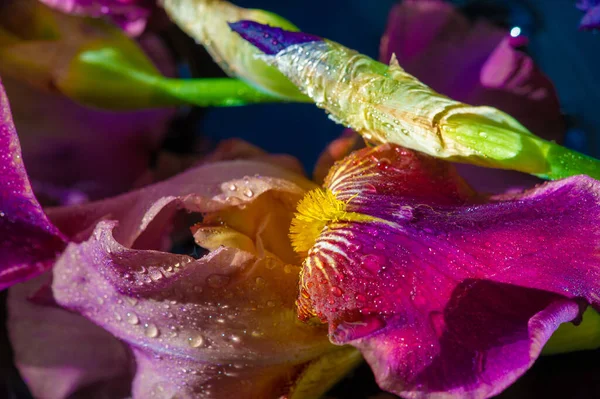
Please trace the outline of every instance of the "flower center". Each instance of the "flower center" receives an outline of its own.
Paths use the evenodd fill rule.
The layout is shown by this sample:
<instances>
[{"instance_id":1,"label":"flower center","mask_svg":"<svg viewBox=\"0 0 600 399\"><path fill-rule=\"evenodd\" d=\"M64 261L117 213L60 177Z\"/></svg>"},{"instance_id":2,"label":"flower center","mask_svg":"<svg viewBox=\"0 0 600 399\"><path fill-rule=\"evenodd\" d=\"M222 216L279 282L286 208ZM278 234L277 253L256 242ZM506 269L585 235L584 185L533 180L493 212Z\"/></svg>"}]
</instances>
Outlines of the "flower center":
<instances>
[{"instance_id":1,"label":"flower center","mask_svg":"<svg viewBox=\"0 0 600 399\"><path fill-rule=\"evenodd\" d=\"M337 199L331 190L318 188L307 193L299 203L294 217L291 223L290 232L290 236L293 248L297 252L305 255L314 244L323 230L329 223L342 221L349 222L363 222L376 220L376 218L363 214L347 211L347 207L354 197L345 202Z\"/></svg>"}]
</instances>

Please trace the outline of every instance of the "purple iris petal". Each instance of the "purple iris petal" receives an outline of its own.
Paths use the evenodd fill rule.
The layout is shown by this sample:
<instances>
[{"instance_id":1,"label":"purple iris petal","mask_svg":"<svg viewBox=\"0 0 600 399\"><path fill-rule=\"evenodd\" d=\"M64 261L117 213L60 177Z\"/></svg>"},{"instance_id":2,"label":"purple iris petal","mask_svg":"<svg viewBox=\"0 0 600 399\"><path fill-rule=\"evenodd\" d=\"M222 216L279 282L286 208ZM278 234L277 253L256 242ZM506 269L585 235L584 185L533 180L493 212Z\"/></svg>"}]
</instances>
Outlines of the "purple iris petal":
<instances>
[{"instance_id":1,"label":"purple iris petal","mask_svg":"<svg viewBox=\"0 0 600 399\"><path fill-rule=\"evenodd\" d=\"M247 41L251 43L264 53L269 55L273 55L290 46L310 42L320 41L324 39L317 36L308 34L301 32L293 32L252 21L245 20L232 23L228 23L232 30L236 32Z\"/></svg>"},{"instance_id":2,"label":"purple iris petal","mask_svg":"<svg viewBox=\"0 0 600 399\"><path fill-rule=\"evenodd\" d=\"M27 176L21 155L20 145L13 122L7 97L0 83L0 236L2 241L0 245L0 290L5 288L17 282L24 281L44 271L49 268L56 255L64 246L63 236L47 218L34 195Z\"/></svg>"},{"instance_id":3,"label":"purple iris petal","mask_svg":"<svg viewBox=\"0 0 600 399\"><path fill-rule=\"evenodd\" d=\"M153 8L156 7L154 0L39 0L47 5L69 14L97 17L107 16L120 26L129 34L136 37L142 33Z\"/></svg>"},{"instance_id":4,"label":"purple iris petal","mask_svg":"<svg viewBox=\"0 0 600 399\"><path fill-rule=\"evenodd\" d=\"M600 29L600 5L596 5L588 10L582 19L580 24L580 28L584 30Z\"/></svg>"},{"instance_id":5,"label":"purple iris petal","mask_svg":"<svg viewBox=\"0 0 600 399\"><path fill-rule=\"evenodd\" d=\"M296 322L295 296L300 268L289 263L296 260L286 234L294 207L305 191L316 186L287 168L288 159L257 158L253 148L235 146L254 159L203 164L171 179L112 199L49 211L50 217L73 240L53 267L53 290L57 303L93 321L127 344L133 351L137 366L132 388L133 398L184 396L227 397L238 395L257 397L280 397L293 382L307 363L332 347L322 326L301 325ZM223 229L228 212L237 212L231 223L240 225L237 236L243 237L244 249L221 245L200 259L166 252L182 229L191 239L190 223L183 223L192 213L203 214L207 229ZM288 248L273 243L283 239ZM267 201L265 208L256 208L262 201ZM282 217L276 209L285 209Z\"/></svg>"},{"instance_id":6,"label":"purple iris petal","mask_svg":"<svg viewBox=\"0 0 600 399\"><path fill-rule=\"evenodd\" d=\"M124 398L130 396L130 389L133 372L133 365L130 353L124 344L84 317L49 304L39 304L38 291L42 288L45 296L51 280L51 273L46 273L40 277L15 286L10 289L7 303L9 316L7 323L16 366L34 396L41 398L63 399L78 397L93 399L112 398ZM95 302L100 307L104 298L98 297Z\"/></svg>"},{"instance_id":7,"label":"purple iris petal","mask_svg":"<svg viewBox=\"0 0 600 399\"><path fill-rule=\"evenodd\" d=\"M554 330L563 322L576 320L585 304L600 305L600 259L596 252L600 241L598 197L600 183L588 177L580 176L539 186L523 193L485 198L469 189L449 164L392 145L384 145L371 149L364 149L354 153L333 168L325 183L340 201L347 203L346 211L377 218L366 222L333 222L322 232L305 261L300 299L300 315L314 314L328 322L333 342L354 345L362 351L383 388L409 398L441 394L451 397L486 397L499 393L529 368Z\"/></svg>"}]
</instances>

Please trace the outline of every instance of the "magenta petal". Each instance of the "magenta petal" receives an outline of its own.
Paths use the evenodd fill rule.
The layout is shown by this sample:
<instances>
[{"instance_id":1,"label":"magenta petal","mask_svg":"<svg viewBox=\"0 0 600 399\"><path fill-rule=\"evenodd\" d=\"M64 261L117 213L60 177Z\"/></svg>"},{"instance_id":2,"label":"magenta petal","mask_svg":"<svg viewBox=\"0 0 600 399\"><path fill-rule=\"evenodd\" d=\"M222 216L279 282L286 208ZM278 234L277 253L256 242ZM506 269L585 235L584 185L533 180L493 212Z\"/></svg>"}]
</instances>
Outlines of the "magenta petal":
<instances>
[{"instance_id":1,"label":"magenta petal","mask_svg":"<svg viewBox=\"0 0 600 399\"><path fill-rule=\"evenodd\" d=\"M137 36L142 33L152 10L155 6L155 0L38 0L49 6L70 14L94 17L100 17L107 16L120 26L129 34L133 36Z\"/></svg>"},{"instance_id":2,"label":"magenta petal","mask_svg":"<svg viewBox=\"0 0 600 399\"><path fill-rule=\"evenodd\" d=\"M123 398L129 395L132 373L132 363L126 346L102 329L83 317L55 306L43 306L29 300L39 288L49 284L50 274L46 274L33 280L12 287L9 292L8 303L9 316L8 323L11 345L14 352L15 363L33 395L40 398L59 399L77 397L94 399L111 398ZM102 297L96 299L97 306L101 306Z\"/></svg>"},{"instance_id":3,"label":"magenta petal","mask_svg":"<svg viewBox=\"0 0 600 399\"><path fill-rule=\"evenodd\" d=\"M498 393L524 372L538 355L543 345L560 323L576 319L580 312L579 299L598 308L600 295L600 259L598 255L600 211L598 200L600 182L581 176L546 184L520 194L486 199L469 190L448 164L398 147L384 145L356 152L334 167L325 184L340 201L347 202L346 211L370 216L377 219L360 222L331 222L318 238L305 261L300 302L302 316L314 314L329 322L331 339L340 344L349 343L357 346L374 368L379 382L385 389L407 397L424 397L445 392L451 397L486 397Z\"/></svg>"},{"instance_id":4,"label":"magenta petal","mask_svg":"<svg viewBox=\"0 0 600 399\"><path fill-rule=\"evenodd\" d=\"M455 289L443 314L434 312L425 317L408 321L391 321L381 333L349 342L362 351L377 377L378 383L383 389L397 393L408 398L427 397L441 394L457 398L485 398L498 394L528 369L539 355L545 343L561 323L572 321L580 314L580 308L576 302L564 299L552 294L479 280L466 281Z\"/></svg>"},{"instance_id":5,"label":"magenta petal","mask_svg":"<svg viewBox=\"0 0 600 399\"><path fill-rule=\"evenodd\" d=\"M47 218L33 193L23 164L19 142L13 122L7 97L2 86L0 86L0 236L2 241L0 245L0 290L5 288L17 282L24 281L42 272L51 266L51 262L59 251L64 247L63 236Z\"/></svg>"}]
</instances>

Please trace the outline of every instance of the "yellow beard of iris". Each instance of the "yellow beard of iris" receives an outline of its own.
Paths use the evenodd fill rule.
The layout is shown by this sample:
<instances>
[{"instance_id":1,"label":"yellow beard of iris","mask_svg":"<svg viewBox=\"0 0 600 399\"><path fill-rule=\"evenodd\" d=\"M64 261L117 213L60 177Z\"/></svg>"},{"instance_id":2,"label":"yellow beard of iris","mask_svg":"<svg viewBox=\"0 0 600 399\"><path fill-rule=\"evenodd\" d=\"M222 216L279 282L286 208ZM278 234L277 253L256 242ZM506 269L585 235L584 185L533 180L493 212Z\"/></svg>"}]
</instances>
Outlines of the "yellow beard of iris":
<instances>
[{"instance_id":1,"label":"yellow beard of iris","mask_svg":"<svg viewBox=\"0 0 600 399\"><path fill-rule=\"evenodd\" d=\"M337 199L331 190L319 188L311 191L306 194L304 198L300 201L290 227L290 237L294 250L302 255L306 255L328 223L344 221L363 222L376 220L376 218L358 213L346 211L348 204L354 197L345 202Z\"/></svg>"}]
</instances>

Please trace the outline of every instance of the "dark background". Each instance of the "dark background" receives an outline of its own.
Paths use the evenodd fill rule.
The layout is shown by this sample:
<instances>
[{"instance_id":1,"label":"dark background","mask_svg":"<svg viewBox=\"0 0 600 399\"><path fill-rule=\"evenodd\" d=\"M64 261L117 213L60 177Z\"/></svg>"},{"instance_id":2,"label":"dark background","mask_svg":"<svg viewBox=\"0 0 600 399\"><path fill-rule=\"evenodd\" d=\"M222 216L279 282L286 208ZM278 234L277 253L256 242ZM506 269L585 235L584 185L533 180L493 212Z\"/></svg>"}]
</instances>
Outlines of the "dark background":
<instances>
[{"instance_id":1,"label":"dark background","mask_svg":"<svg viewBox=\"0 0 600 399\"><path fill-rule=\"evenodd\" d=\"M530 39L529 52L554 83L558 91L563 111L567 116L570 128L567 134L566 144L580 151L596 156L600 155L600 53L600 34L578 31L578 22L582 15L575 7L575 0L455 0L456 4L462 6L469 15L486 17L498 24L508 27L519 26ZM309 104L270 104L192 112L193 118L176 125L174 129L185 127L197 135L208 138L212 141L233 137L240 137L269 151L291 154L301 159L307 171L311 171L317 157L327 143L340 134L342 127L331 122L322 111ZM236 0L239 6L268 9L290 19L303 30L329 38L376 58L380 39L384 31L388 12L396 0ZM540 358L526 375L502 394L499 398L600 398L600 350ZM328 396L332 398L388 398L376 386L369 368L363 365L337 385ZM0 327L0 398L22 399L31 398L10 361L10 351L4 329ZM219 73L209 60L205 59L195 69L205 76ZM171 138L169 146L178 147L183 141ZM5 319L4 307L0 305L0 322ZM0 293L0 303L4 302L5 293Z\"/></svg>"}]
</instances>

